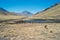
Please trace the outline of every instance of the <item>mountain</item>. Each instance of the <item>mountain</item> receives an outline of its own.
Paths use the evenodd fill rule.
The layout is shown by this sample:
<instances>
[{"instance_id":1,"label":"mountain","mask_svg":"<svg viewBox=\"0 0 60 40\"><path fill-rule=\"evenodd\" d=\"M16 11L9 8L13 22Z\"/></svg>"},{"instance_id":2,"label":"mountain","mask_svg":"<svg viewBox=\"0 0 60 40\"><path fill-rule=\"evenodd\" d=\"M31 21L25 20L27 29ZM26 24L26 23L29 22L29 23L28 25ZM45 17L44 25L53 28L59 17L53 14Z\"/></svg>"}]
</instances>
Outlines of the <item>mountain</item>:
<instances>
[{"instance_id":1,"label":"mountain","mask_svg":"<svg viewBox=\"0 0 60 40\"><path fill-rule=\"evenodd\" d=\"M0 11L7 12L8 12L8 11L2 8L0 8Z\"/></svg>"},{"instance_id":2,"label":"mountain","mask_svg":"<svg viewBox=\"0 0 60 40\"><path fill-rule=\"evenodd\" d=\"M15 15L26 16L32 16L33 14L27 11L24 11L20 13L10 12L4 9L5 8L0 8L0 16L1 14L4 15Z\"/></svg>"},{"instance_id":3,"label":"mountain","mask_svg":"<svg viewBox=\"0 0 60 40\"><path fill-rule=\"evenodd\" d=\"M32 16L34 14L28 11L24 11L19 14L22 16Z\"/></svg>"},{"instance_id":4,"label":"mountain","mask_svg":"<svg viewBox=\"0 0 60 40\"><path fill-rule=\"evenodd\" d=\"M10 12L4 9L5 8L0 8L0 21L5 20L17 19L25 18L23 17L25 16L21 16L14 12Z\"/></svg>"},{"instance_id":5,"label":"mountain","mask_svg":"<svg viewBox=\"0 0 60 40\"><path fill-rule=\"evenodd\" d=\"M2 8L0 8L0 14L7 15L7 13L10 13L8 11Z\"/></svg>"},{"instance_id":6,"label":"mountain","mask_svg":"<svg viewBox=\"0 0 60 40\"><path fill-rule=\"evenodd\" d=\"M16 13L10 12L4 9L5 8L0 8L0 15L18 15Z\"/></svg>"},{"instance_id":7,"label":"mountain","mask_svg":"<svg viewBox=\"0 0 60 40\"><path fill-rule=\"evenodd\" d=\"M60 3L58 3L52 6L47 8L41 12L39 12L33 16L29 18L34 19L60 19Z\"/></svg>"}]
</instances>

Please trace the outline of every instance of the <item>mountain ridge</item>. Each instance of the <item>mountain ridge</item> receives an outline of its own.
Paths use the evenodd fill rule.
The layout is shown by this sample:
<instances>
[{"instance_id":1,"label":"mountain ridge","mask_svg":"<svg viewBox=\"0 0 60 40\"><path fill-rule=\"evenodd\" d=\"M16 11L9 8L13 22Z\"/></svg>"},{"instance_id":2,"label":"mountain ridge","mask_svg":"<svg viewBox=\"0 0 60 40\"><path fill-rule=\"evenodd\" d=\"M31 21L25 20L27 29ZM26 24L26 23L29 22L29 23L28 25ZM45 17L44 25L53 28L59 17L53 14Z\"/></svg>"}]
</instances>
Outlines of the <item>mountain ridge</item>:
<instances>
[{"instance_id":1,"label":"mountain ridge","mask_svg":"<svg viewBox=\"0 0 60 40\"><path fill-rule=\"evenodd\" d=\"M7 15L15 15L26 16L32 16L34 14L28 11L24 11L19 13L11 12L8 11L3 8L0 8L0 14Z\"/></svg>"},{"instance_id":2,"label":"mountain ridge","mask_svg":"<svg viewBox=\"0 0 60 40\"><path fill-rule=\"evenodd\" d=\"M32 16L34 14L28 11L22 11L20 14L20 15L25 16Z\"/></svg>"},{"instance_id":3,"label":"mountain ridge","mask_svg":"<svg viewBox=\"0 0 60 40\"><path fill-rule=\"evenodd\" d=\"M59 16L60 18L60 3L58 3L54 5L48 8L47 8L41 12L39 12L33 16L29 18L32 19L60 19Z\"/></svg>"}]
</instances>

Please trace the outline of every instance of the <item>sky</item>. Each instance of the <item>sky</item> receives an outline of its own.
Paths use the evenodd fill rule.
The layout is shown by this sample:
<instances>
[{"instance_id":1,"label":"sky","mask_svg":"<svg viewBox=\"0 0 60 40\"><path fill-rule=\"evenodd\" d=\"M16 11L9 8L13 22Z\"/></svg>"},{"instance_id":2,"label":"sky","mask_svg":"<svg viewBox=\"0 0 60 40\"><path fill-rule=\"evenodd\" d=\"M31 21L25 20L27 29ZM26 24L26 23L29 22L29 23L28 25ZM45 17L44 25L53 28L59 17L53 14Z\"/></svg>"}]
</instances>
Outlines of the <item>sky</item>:
<instances>
[{"instance_id":1,"label":"sky","mask_svg":"<svg viewBox=\"0 0 60 40\"><path fill-rule=\"evenodd\" d=\"M1 7L11 12L15 12L18 13L24 11L28 11L34 13L40 12L41 11L59 2L60 2L60 0L0 0L0 7Z\"/></svg>"}]
</instances>

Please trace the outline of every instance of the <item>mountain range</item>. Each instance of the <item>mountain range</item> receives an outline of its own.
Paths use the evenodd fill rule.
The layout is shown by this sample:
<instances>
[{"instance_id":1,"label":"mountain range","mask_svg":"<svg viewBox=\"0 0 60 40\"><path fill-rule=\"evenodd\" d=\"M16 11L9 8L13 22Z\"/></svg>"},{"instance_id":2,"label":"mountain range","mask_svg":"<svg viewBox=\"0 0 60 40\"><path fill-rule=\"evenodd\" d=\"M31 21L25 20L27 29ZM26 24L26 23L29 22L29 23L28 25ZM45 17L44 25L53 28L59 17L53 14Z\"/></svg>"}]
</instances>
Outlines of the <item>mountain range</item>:
<instances>
[{"instance_id":1,"label":"mountain range","mask_svg":"<svg viewBox=\"0 0 60 40\"><path fill-rule=\"evenodd\" d=\"M24 11L20 13L10 12L4 9L5 8L0 8L0 14L5 15L15 15L26 16L32 16L33 14L27 11Z\"/></svg>"},{"instance_id":2,"label":"mountain range","mask_svg":"<svg viewBox=\"0 0 60 40\"><path fill-rule=\"evenodd\" d=\"M30 19L60 19L60 3L59 3L52 5L52 6L47 8L41 12L36 13L34 16L30 17Z\"/></svg>"},{"instance_id":3,"label":"mountain range","mask_svg":"<svg viewBox=\"0 0 60 40\"><path fill-rule=\"evenodd\" d=\"M24 11L20 13L20 15L25 16L32 16L34 14L28 11Z\"/></svg>"},{"instance_id":4,"label":"mountain range","mask_svg":"<svg viewBox=\"0 0 60 40\"><path fill-rule=\"evenodd\" d=\"M3 8L0 8L0 15L13 15L17 16L15 15L19 16L17 15L22 16L30 16L29 19L60 19L60 3L59 3L52 5L52 6L47 8L41 12L39 12L34 15L34 14L28 11L24 11L19 13L11 12L8 11Z\"/></svg>"}]
</instances>

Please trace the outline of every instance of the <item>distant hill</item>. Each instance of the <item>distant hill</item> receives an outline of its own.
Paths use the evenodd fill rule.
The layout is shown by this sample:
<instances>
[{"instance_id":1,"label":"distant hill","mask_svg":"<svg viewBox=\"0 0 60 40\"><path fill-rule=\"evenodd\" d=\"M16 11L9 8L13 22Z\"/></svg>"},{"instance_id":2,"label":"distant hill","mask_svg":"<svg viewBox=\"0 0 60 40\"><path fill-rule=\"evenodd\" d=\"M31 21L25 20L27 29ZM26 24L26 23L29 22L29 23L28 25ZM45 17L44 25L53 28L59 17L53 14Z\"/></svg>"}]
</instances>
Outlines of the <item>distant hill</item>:
<instances>
[{"instance_id":1,"label":"distant hill","mask_svg":"<svg viewBox=\"0 0 60 40\"><path fill-rule=\"evenodd\" d=\"M23 16L21 16L16 13L12 12L10 12L4 9L5 8L0 8L0 21L3 20L7 20L11 19L9 20L14 19L20 19L25 17Z\"/></svg>"},{"instance_id":2,"label":"distant hill","mask_svg":"<svg viewBox=\"0 0 60 40\"><path fill-rule=\"evenodd\" d=\"M58 3L52 6L47 8L41 12L39 12L33 16L29 18L34 19L60 19L60 3Z\"/></svg>"},{"instance_id":3,"label":"distant hill","mask_svg":"<svg viewBox=\"0 0 60 40\"><path fill-rule=\"evenodd\" d=\"M34 14L28 11L24 11L20 13L18 13L22 16L32 16Z\"/></svg>"},{"instance_id":4,"label":"distant hill","mask_svg":"<svg viewBox=\"0 0 60 40\"><path fill-rule=\"evenodd\" d=\"M0 8L0 12L3 11L4 12L8 12L8 11L2 8Z\"/></svg>"},{"instance_id":5,"label":"distant hill","mask_svg":"<svg viewBox=\"0 0 60 40\"><path fill-rule=\"evenodd\" d=\"M4 15L15 15L26 16L32 16L33 14L27 11L24 11L20 13L10 12L4 9L5 8L0 8L0 16L1 14Z\"/></svg>"},{"instance_id":6,"label":"distant hill","mask_svg":"<svg viewBox=\"0 0 60 40\"><path fill-rule=\"evenodd\" d=\"M7 15L9 12L6 10L2 8L0 8L0 15L3 14L3 15Z\"/></svg>"},{"instance_id":7,"label":"distant hill","mask_svg":"<svg viewBox=\"0 0 60 40\"><path fill-rule=\"evenodd\" d=\"M10 12L4 9L5 8L0 8L0 15L18 15L16 13Z\"/></svg>"}]
</instances>

